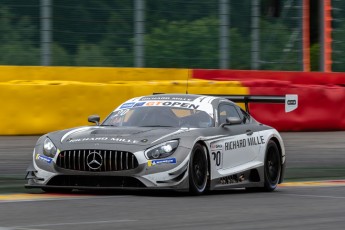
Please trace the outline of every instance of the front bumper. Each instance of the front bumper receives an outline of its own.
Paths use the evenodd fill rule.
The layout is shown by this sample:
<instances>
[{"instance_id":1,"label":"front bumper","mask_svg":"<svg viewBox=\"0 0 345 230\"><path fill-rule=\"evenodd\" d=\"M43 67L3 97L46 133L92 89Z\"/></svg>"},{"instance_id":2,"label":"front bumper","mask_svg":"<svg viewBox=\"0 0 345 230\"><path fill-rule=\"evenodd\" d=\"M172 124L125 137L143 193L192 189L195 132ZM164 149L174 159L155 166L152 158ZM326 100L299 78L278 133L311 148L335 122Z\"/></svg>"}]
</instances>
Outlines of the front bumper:
<instances>
[{"instance_id":1,"label":"front bumper","mask_svg":"<svg viewBox=\"0 0 345 230\"><path fill-rule=\"evenodd\" d=\"M68 170L57 167L55 159L50 163L42 161L34 155L32 165L28 166L26 179L28 179L28 183L25 186L25 188L40 188L63 189L77 189L81 190L108 189L162 189L187 190L189 186L188 177L189 149L181 148L180 150L175 152L172 157L177 160L172 164L161 164L153 165L145 158L143 158L143 152L139 152L135 153L139 162L139 166L135 169L119 171L98 172L88 171Z\"/></svg>"}]
</instances>

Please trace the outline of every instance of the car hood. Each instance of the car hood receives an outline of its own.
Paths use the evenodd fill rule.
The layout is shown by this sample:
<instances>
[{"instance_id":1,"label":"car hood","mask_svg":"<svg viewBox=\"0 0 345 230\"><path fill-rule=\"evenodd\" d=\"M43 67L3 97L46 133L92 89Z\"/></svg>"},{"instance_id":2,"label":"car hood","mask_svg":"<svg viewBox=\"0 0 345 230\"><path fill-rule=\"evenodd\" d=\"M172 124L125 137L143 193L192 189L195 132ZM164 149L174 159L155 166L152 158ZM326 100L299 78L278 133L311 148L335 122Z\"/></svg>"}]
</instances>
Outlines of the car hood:
<instances>
[{"instance_id":1,"label":"car hood","mask_svg":"<svg viewBox=\"0 0 345 230\"><path fill-rule=\"evenodd\" d=\"M84 127L72 130L71 130L61 137L61 144L72 144L93 143L116 144L145 145L149 145L155 143L161 143L159 142L170 138L174 138L174 135L182 133L188 131L188 129L173 128L159 127L118 127L93 126L89 127Z\"/></svg>"}]
</instances>

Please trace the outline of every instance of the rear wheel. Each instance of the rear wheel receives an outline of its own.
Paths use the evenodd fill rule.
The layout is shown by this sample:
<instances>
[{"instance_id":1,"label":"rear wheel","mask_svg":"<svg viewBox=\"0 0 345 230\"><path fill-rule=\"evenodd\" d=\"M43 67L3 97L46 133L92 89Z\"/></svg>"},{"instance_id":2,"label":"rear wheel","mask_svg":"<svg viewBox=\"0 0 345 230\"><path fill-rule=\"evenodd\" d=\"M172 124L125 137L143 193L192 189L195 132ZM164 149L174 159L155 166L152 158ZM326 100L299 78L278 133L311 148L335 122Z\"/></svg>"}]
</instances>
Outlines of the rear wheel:
<instances>
[{"instance_id":1,"label":"rear wheel","mask_svg":"<svg viewBox=\"0 0 345 230\"><path fill-rule=\"evenodd\" d=\"M197 143L194 147L191 153L189 165L189 190L191 194L195 195L199 195L205 192L207 187L208 168L208 164L206 152L204 148L201 144Z\"/></svg>"},{"instance_id":2,"label":"rear wheel","mask_svg":"<svg viewBox=\"0 0 345 230\"><path fill-rule=\"evenodd\" d=\"M265 191L270 192L276 189L277 185L278 185L281 173L281 159L278 147L274 141L270 140L268 143L266 152L264 169L265 177L265 181L263 189Z\"/></svg>"},{"instance_id":3,"label":"rear wheel","mask_svg":"<svg viewBox=\"0 0 345 230\"><path fill-rule=\"evenodd\" d=\"M270 192L275 190L279 182L282 167L281 164L281 157L276 143L272 140L270 140L267 145L264 164L264 187L256 188L258 187L250 188L245 188L249 191L257 191Z\"/></svg>"}]
</instances>

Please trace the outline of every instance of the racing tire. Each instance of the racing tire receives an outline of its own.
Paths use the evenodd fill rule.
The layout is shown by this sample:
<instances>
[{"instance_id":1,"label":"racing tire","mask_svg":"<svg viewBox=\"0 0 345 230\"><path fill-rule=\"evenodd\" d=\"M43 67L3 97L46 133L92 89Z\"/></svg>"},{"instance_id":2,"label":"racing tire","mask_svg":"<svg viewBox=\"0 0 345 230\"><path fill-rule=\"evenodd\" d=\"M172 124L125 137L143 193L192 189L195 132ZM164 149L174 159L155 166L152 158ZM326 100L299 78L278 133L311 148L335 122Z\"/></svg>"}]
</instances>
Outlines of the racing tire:
<instances>
[{"instance_id":1,"label":"racing tire","mask_svg":"<svg viewBox=\"0 0 345 230\"><path fill-rule=\"evenodd\" d=\"M200 195L204 193L207 189L208 175L208 163L207 154L204 148L201 144L197 143L193 148L193 149L191 153L189 165L189 190L190 194L195 195Z\"/></svg>"},{"instance_id":2,"label":"racing tire","mask_svg":"<svg viewBox=\"0 0 345 230\"><path fill-rule=\"evenodd\" d=\"M65 189L59 188L61 189L57 188L40 188L46 193L62 193L66 194L67 193L71 193L72 191L72 189Z\"/></svg>"},{"instance_id":3,"label":"racing tire","mask_svg":"<svg viewBox=\"0 0 345 230\"><path fill-rule=\"evenodd\" d=\"M266 151L265 162L264 169L265 181L263 189L264 191L269 192L275 190L279 182L281 173L282 166L281 163L281 158L279 150L276 143L272 140L271 139L268 143Z\"/></svg>"},{"instance_id":4,"label":"racing tire","mask_svg":"<svg viewBox=\"0 0 345 230\"><path fill-rule=\"evenodd\" d=\"M264 187L250 187L246 188L247 191L256 192L271 192L275 190L279 182L282 168L281 162L281 158L279 150L276 143L272 140L270 140L267 145L264 164Z\"/></svg>"}]
</instances>

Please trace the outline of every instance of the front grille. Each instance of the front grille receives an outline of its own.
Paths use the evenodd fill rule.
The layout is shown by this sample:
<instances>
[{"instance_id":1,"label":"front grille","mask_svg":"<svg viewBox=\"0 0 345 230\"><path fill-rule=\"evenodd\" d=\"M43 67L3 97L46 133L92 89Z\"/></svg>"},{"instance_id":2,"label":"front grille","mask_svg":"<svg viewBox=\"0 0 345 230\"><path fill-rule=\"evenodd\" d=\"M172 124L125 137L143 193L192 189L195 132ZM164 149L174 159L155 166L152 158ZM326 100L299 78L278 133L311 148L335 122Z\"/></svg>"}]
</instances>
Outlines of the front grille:
<instances>
[{"instance_id":1,"label":"front grille","mask_svg":"<svg viewBox=\"0 0 345 230\"><path fill-rule=\"evenodd\" d=\"M111 171L118 171L134 169L138 167L138 162L134 154L130 152L125 151L105 150L99 150L89 149L87 150L73 150L63 151L58 155L57 162L57 166L64 169L84 171L106 172ZM94 163L90 163L93 161L94 159Z\"/></svg>"},{"instance_id":2,"label":"front grille","mask_svg":"<svg viewBox=\"0 0 345 230\"><path fill-rule=\"evenodd\" d=\"M89 187L102 188L131 187L142 187L140 188L146 187L144 184L137 179L136 178L119 176L87 176L63 175L59 175L54 177L47 183L47 185L52 186L56 186Z\"/></svg>"}]
</instances>

